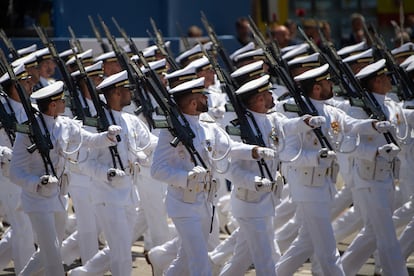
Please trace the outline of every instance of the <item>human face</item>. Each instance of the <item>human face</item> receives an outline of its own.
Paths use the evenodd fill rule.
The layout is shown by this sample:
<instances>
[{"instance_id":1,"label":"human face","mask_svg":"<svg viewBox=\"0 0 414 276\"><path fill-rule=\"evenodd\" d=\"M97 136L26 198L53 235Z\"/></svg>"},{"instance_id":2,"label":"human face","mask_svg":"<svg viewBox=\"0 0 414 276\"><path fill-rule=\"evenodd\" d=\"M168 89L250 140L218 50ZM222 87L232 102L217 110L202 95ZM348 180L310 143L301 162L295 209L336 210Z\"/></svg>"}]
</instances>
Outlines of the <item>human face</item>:
<instances>
[{"instance_id":1,"label":"human face","mask_svg":"<svg viewBox=\"0 0 414 276\"><path fill-rule=\"evenodd\" d=\"M103 64L103 68L105 76L108 76L121 72L121 67L118 61L105 61Z\"/></svg>"},{"instance_id":2,"label":"human face","mask_svg":"<svg viewBox=\"0 0 414 276\"><path fill-rule=\"evenodd\" d=\"M197 100L197 104L196 111L201 112L199 113L207 112L208 110L208 97L205 95L200 93L196 99Z\"/></svg>"},{"instance_id":3,"label":"human face","mask_svg":"<svg viewBox=\"0 0 414 276\"><path fill-rule=\"evenodd\" d=\"M52 59L48 59L41 61L39 64L39 72L40 76L45 77L43 78L48 78L52 77L55 73L56 64L55 63Z\"/></svg>"},{"instance_id":4,"label":"human face","mask_svg":"<svg viewBox=\"0 0 414 276\"><path fill-rule=\"evenodd\" d=\"M212 85L214 84L214 72L212 68L207 69L203 70L202 70L198 73L197 74L198 77L203 77L205 78L204 83L204 87L207 88Z\"/></svg>"},{"instance_id":5,"label":"human face","mask_svg":"<svg viewBox=\"0 0 414 276\"><path fill-rule=\"evenodd\" d=\"M55 105L55 116L58 115L63 114L65 111L65 99L63 98L61 99L59 99L54 101Z\"/></svg>"},{"instance_id":6,"label":"human face","mask_svg":"<svg viewBox=\"0 0 414 276\"><path fill-rule=\"evenodd\" d=\"M275 105L272 93L271 91L267 91L269 92L265 92L264 96L265 104L266 109L269 110L275 106Z\"/></svg>"},{"instance_id":7,"label":"human face","mask_svg":"<svg viewBox=\"0 0 414 276\"><path fill-rule=\"evenodd\" d=\"M319 95L319 100L325 100L329 99L333 97L333 86L332 81L328 80L327 78L316 83L315 85L319 85L321 88Z\"/></svg>"},{"instance_id":8,"label":"human face","mask_svg":"<svg viewBox=\"0 0 414 276\"><path fill-rule=\"evenodd\" d=\"M121 92L120 92L121 97L120 101L121 105L121 107L129 106L131 104L132 96L132 92L129 88L124 87L120 88Z\"/></svg>"},{"instance_id":9,"label":"human face","mask_svg":"<svg viewBox=\"0 0 414 276\"><path fill-rule=\"evenodd\" d=\"M30 96L32 92L33 87L33 83L31 79L31 77L30 75L23 79L20 79L19 82L23 87L27 95Z\"/></svg>"},{"instance_id":10,"label":"human face","mask_svg":"<svg viewBox=\"0 0 414 276\"><path fill-rule=\"evenodd\" d=\"M379 89L376 90L381 90L382 94L385 94L392 90L392 86L391 79L390 75L384 73L378 76L377 77L380 83Z\"/></svg>"}]
</instances>

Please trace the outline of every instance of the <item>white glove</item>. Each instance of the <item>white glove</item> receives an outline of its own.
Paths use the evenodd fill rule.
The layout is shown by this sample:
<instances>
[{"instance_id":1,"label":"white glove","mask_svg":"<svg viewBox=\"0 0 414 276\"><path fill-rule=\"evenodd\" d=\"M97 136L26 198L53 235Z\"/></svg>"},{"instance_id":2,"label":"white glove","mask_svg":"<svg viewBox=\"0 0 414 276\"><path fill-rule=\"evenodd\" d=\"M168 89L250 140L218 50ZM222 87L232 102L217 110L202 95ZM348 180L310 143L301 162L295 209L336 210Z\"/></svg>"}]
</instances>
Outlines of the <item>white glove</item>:
<instances>
[{"instance_id":1,"label":"white glove","mask_svg":"<svg viewBox=\"0 0 414 276\"><path fill-rule=\"evenodd\" d=\"M54 176L48 175L44 175L40 177L40 182L37 187L37 192L42 196L46 197L50 197L57 191L57 187L59 182L57 178Z\"/></svg>"},{"instance_id":2,"label":"white glove","mask_svg":"<svg viewBox=\"0 0 414 276\"><path fill-rule=\"evenodd\" d=\"M320 127L326 123L326 118L322 116L312 116L308 121L308 125L313 128L317 128Z\"/></svg>"},{"instance_id":3,"label":"white glove","mask_svg":"<svg viewBox=\"0 0 414 276\"><path fill-rule=\"evenodd\" d=\"M120 126L114 125L110 125L108 128L107 132L107 136L109 140L116 142L114 141L118 141L117 140L116 136L120 134L122 129Z\"/></svg>"},{"instance_id":4,"label":"white glove","mask_svg":"<svg viewBox=\"0 0 414 276\"><path fill-rule=\"evenodd\" d=\"M397 156L401 149L399 147L392 143L388 144L386 144L378 148L378 155L384 158L388 161L391 161Z\"/></svg>"},{"instance_id":5,"label":"white glove","mask_svg":"<svg viewBox=\"0 0 414 276\"><path fill-rule=\"evenodd\" d=\"M198 183L203 182L207 174L207 170L204 167L200 166L195 166L192 170L188 172L187 181L187 186L188 188L192 188L198 184Z\"/></svg>"},{"instance_id":6,"label":"white glove","mask_svg":"<svg viewBox=\"0 0 414 276\"><path fill-rule=\"evenodd\" d=\"M319 150L319 158L318 156L319 163L321 167L330 167L335 159L336 157L336 152L325 148L321 148L323 149Z\"/></svg>"},{"instance_id":7,"label":"white glove","mask_svg":"<svg viewBox=\"0 0 414 276\"><path fill-rule=\"evenodd\" d=\"M393 131L395 127L390 123L392 122L386 121L381 121L374 123L374 126L376 130L380 133L385 133L391 131Z\"/></svg>"},{"instance_id":8,"label":"white glove","mask_svg":"<svg viewBox=\"0 0 414 276\"><path fill-rule=\"evenodd\" d=\"M255 180L255 185L256 191L261 192L271 192L272 190L272 184L273 184L269 179L260 177L261 176L255 176L254 182Z\"/></svg>"},{"instance_id":9,"label":"white glove","mask_svg":"<svg viewBox=\"0 0 414 276\"><path fill-rule=\"evenodd\" d=\"M118 187L122 185L122 178L127 174L122 170L114 168L110 168L107 172L107 178L111 185L111 186L116 187Z\"/></svg>"},{"instance_id":10,"label":"white glove","mask_svg":"<svg viewBox=\"0 0 414 276\"><path fill-rule=\"evenodd\" d=\"M12 153L13 153L12 149L8 148L9 147L4 147L1 151L0 155L1 157L1 162L10 162L10 161L12 157Z\"/></svg>"},{"instance_id":11,"label":"white glove","mask_svg":"<svg viewBox=\"0 0 414 276\"><path fill-rule=\"evenodd\" d=\"M257 147L255 148L254 148L258 157L258 158L255 159L261 159L268 160L275 159L277 154L277 153L274 149L263 147Z\"/></svg>"},{"instance_id":12,"label":"white glove","mask_svg":"<svg viewBox=\"0 0 414 276\"><path fill-rule=\"evenodd\" d=\"M214 118L219 119L223 118L225 111L223 107L214 107L210 108L210 111Z\"/></svg>"},{"instance_id":13,"label":"white glove","mask_svg":"<svg viewBox=\"0 0 414 276\"><path fill-rule=\"evenodd\" d=\"M4 176L8 177L9 175L10 163L12 156L12 149L8 148L9 147L4 147L1 152L0 155L0 159L1 167L3 175Z\"/></svg>"}]
</instances>

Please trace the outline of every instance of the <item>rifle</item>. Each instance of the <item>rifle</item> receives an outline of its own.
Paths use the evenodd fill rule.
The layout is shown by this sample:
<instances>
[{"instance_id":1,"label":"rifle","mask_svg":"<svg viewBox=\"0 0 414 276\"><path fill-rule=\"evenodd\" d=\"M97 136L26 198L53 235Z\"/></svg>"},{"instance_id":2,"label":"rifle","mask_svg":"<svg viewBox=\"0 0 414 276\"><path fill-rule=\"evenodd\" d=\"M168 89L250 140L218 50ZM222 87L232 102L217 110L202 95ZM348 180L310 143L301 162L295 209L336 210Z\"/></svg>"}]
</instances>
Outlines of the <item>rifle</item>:
<instances>
[{"instance_id":1,"label":"rifle","mask_svg":"<svg viewBox=\"0 0 414 276\"><path fill-rule=\"evenodd\" d=\"M270 47L276 46L272 43L269 47L265 42L265 40L254 22L250 16L249 18L249 25L252 32L254 38L259 47L263 49L264 54L266 57L269 64L270 69L277 74L284 84L293 98L298 108L298 115L301 116L307 114L314 116L318 116L318 113L308 97L291 77L286 69L287 67L281 56L282 55L274 56L273 57L272 52L276 53L280 53L280 49L275 49L271 50ZM323 133L320 127L312 129L313 130L322 148L328 148L329 150L333 150L333 148L330 144L329 141Z\"/></svg>"},{"instance_id":2,"label":"rifle","mask_svg":"<svg viewBox=\"0 0 414 276\"><path fill-rule=\"evenodd\" d=\"M181 40L183 42L184 48L185 51L190 49L191 48L188 38L183 31L180 24L177 22L176 21L177 30L179 31Z\"/></svg>"},{"instance_id":3,"label":"rifle","mask_svg":"<svg viewBox=\"0 0 414 276\"><path fill-rule=\"evenodd\" d=\"M366 34L371 43L371 46L373 50L373 56L382 59L382 58L386 60L386 67L390 70L393 83L397 86L397 91L399 98L405 101L409 101L414 99L414 82L410 78L403 68L397 64L393 56L386 46L384 40L381 38L372 24L370 26L371 32L363 21L363 27Z\"/></svg>"},{"instance_id":4,"label":"rifle","mask_svg":"<svg viewBox=\"0 0 414 276\"><path fill-rule=\"evenodd\" d=\"M213 28L207 19L207 18L203 12L201 12L201 20L207 32L210 39L221 58L225 65L226 65L228 72L232 72L236 69L235 68L230 58L225 49L222 45L215 32Z\"/></svg>"},{"instance_id":5,"label":"rifle","mask_svg":"<svg viewBox=\"0 0 414 276\"><path fill-rule=\"evenodd\" d=\"M80 78L84 79L88 90L97 113L96 123L96 127L98 132L102 132L107 131L110 125L102 103L99 98L96 88L92 80L88 76L82 63L76 54L75 58L80 74ZM117 168L116 160L118 160L119 165L122 170L124 170L124 167L116 145L112 146L109 146L109 148L111 155L114 168ZM119 143L122 140L118 134L116 138ZM72 45L72 49L76 46Z\"/></svg>"},{"instance_id":6,"label":"rifle","mask_svg":"<svg viewBox=\"0 0 414 276\"><path fill-rule=\"evenodd\" d=\"M12 42L7 36L4 30L2 29L0 29L0 37L5 45L8 49L12 56L13 61L14 60L19 58L20 56L17 51Z\"/></svg>"},{"instance_id":7,"label":"rifle","mask_svg":"<svg viewBox=\"0 0 414 276\"><path fill-rule=\"evenodd\" d=\"M193 141L195 135L188 122L161 82L158 75L151 69L143 56L142 52L139 52L139 59L143 62L143 66L149 70L150 77L145 76L137 65L131 62L131 65L137 77L145 83L152 89L154 98L164 113L168 126L168 130L174 138L170 143L174 148L181 142L189 153L194 165L199 164L205 168L207 168L206 164L195 148Z\"/></svg>"},{"instance_id":8,"label":"rifle","mask_svg":"<svg viewBox=\"0 0 414 276\"><path fill-rule=\"evenodd\" d=\"M22 105L28 119L28 128L29 132L28 134L30 139L33 144L26 148L30 154L31 154L37 150L41 156L45 169L45 174L50 175L57 176L52 162L50 156L50 150L54 148L50 138L50 134L46 127L42 114L32 107L30 99L24 87L20 83L17 78L13 70L9 64L8 64L3 52L1 51L0 53L3 64L6 68L9 75L10 79L14 84L15 86ZM42 123L43 127L39 125L38 117Z\"/></svg>"},{"instance_id":9,"label":"rifle","mask_svg":"<svg viewBox=\"0 0 414 276\"><path fill-rule=\"evenodd\" d=\"M14 143L16 134L16 127L17 121L12 110L9 104L9 108L11 111L10 115L6 110L4 106L4 104L0 99L0 124L1 122L0 128L3 128L6 133L11 144L12 146ZM8 102L8 98L7 93L3 92L3 88L0 88L0 97L3 97L5 100L7 104Z\"/></svg>"},{"instance_id":10,"label":"rifle","mask_svg":"<svg viewBox=\"0 0 414 276\"><path fill-rule=\"evenodd\" d=\"M110 52L109 47L103 40L101 36L99 31L95 25L95 24L92 17L89 15L88 14L88 18L93 31L95 36L97 40L100 45L103 52L104 53Z\"/></svg>"},{"instance_id":11,"label":"rifle","mask_svg":"<svg viewBox=\"0 0 414 276\"><path fill-rule=\"evenodd\" d=\"M172 70L174 71L180 69L180 67L176 62L169 48L165 46L165 43L161 32L157 27L155 21L151 18L150 17L150 22L152 26L154 34L155 34L155 39L154 41L162 55L167 59L167 61L170 65Z\"/></svg>"},{"instance_id":12,"label":"rifle","mask_svg":"<svg viewBox=\"0 0 414 276\"><path fill-rule=\"evenodd\" d=\"M205 55L209 60L216 74L218 79L223 86L222 87L227 95L231 103L238 119L231 121L232 125L239 126L241 139L244 143L253 145L257 145L262 147L266 147L262 134L256 122L252 113L246 110L239 98L236 97L235 90L235 86L234 86L230 76L220 67L215 57L211 54L209 54L201 47L203 50ZM265 177L264 170L266 171L267 177L271 182L274 182L274 178L265 160L263 159L257 161L258 166L263 179ZM255 127L255 133L253 130L251 124L250 126L249 119ZM229 132L228 128L226 127L227 132Z\"/></svg>"},{"instance_id":13,"label":"rifle","mask_svg":"<svg viewBox=\"0 0 414 276\"><path fill-rule=\"evenodd\" d=\"M54 44L46 35L43 29L39 26L33 25L40 39L45 46L48 47L50 53L57 65L62 76L64 82L69 92L70 96L71 110L75 118L81 120L86 125L88 125L89 119L91 116L89 108L86 104L85 108L80 101L76 87L74 82L66 67L65 63L59 55Z\"/></svg>"},{"instance_id":14,"label":"rifle","mask_svg":"<svg viewBox=\"0 0 414 276\"><path fill-rule=\"evenodd\" d=\"M150 127L154 128L155 124L152 115L154 109L152 105L151 100L145 93L143 90L145 86L136 78L134 76L129 57L127 55L123 50L116 42L114 38L111 34L108 28L102 19L101 24L104 31L122 68L128 72L128 76L130 83L135 85L134 93L134 97L136 104L138 108L134 113L138 114L142 112ZM134 54L138 54L140 52L133 41L132 38L128 38L126 33L117 23L115 24L126 42L129 44L131 50ZM114 23L117 21L113 18ZM138 99L139 103L136 100Z\"/></svg>"},{"instance_id":15,"label":"rifle","mask_svg":"<svg viewBox=\"0 0 414 276\"><path fill-rule=\"evenodd\" d=\"M71 40L70 44L72 44L76 47L74 48L77 49L79 53L82 53L84 51L82 46L79 40L76 36L72 28L70 27L72 26L68 26L68 29L71 36ZM74 53L76 53L75 51Z\"/></svg>"},{"instance_id":16,"label":"rifle","mask_svg":"<svg viewBox=\"0 0 414 276\"><path fill-rule=\"evenodd\" d=\"M321 42L324 47L326 52L329 57L329 64L331 67L331 63L335 64L337 67L341 82L346 86L346 90L350 96L350 101L352 105L355 100L354 96L362 103L362 107L366 113L370 118L378 120L383 121L387 120L386 115L373 95L365 90L361 85L348 65L349 64L344 63L341 57L337 53L335 49L333 49L332 45L328 43L326 39L322 33L320 32ZM396 145L398 145L394 137L390 132L385 132L384 136L388 144L389 143L393 143Z\"/></svg>"}]
</instances>

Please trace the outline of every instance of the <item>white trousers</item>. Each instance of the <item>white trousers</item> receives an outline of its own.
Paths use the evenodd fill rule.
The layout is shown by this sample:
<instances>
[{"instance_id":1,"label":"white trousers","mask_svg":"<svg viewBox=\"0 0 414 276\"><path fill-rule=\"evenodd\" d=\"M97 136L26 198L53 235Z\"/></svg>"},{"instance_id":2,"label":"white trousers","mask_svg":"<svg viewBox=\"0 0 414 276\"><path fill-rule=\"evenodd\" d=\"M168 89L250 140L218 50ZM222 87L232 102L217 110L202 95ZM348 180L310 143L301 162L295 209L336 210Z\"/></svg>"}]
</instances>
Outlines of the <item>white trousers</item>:
<instances>
[{"instance_id":1,"label":"white trousers","mask_svg":"<svg viewBox=\"0 0 414 276\"><path fill-rule=\"evenodd\" d=\"M240 225L239 232L233 256L227 264L223 268L220 275L244 275L252 263L254 263L256 271L256 275L260 275L264 276L271 275L275 275L275 263L278 258L274 244L274 227L272 221L273 217L260 217L258 218L237 218Z\"/></svg>"},{"instance_id":2,"label":"white trousers","mask_svg":"<svg viewBox=\"0 0 414 276\"><path fill-rule=\"evenodd\" d=\"M34 236L31 224L29 218L26 213L23 212L19 206L20 200L20 193L6 193L2 199L3 206L6 216L7 222L11 225L11 229L8 235L10 237L3 242L10 242L9 251L4 254L0 254L0 263L4 263L7 265L12 259L14 263L14 267L16 275L21 271L35 251L34 242ZM15 185L10 183L9 183L9 185Z\"/></svg>"},{"instance_id":3,"label":"white trousers","mask_svg":"<svg viewBox=\"0 0 414 276\"><path fill-rule=\"evenodd\" d=\"M293 275L298 268L310 257L317 259L322 271L325 275L345 275L343 271L338 251L336 247L336 242L334 238L331 222L330 204L327 202L297 202L296 214L300 227L298 235L284 255L280 259L276 266L276 275Z\"/></svg>"},{"instance_id":4,"label":"white trousers","mask_svg":"<svg viewBox=\"0 0 414 276\"><path fill-rule=\"evenodd\" d=\"M346 275L356 275L359 270L373 252L377 249L384 275L408 275L404 259L403 259L400 246L397 239L394 225L392 219L392 214L393 190L381 188L363 188L361 189L353 189L354 204L358 208L364 223L364 227L349 246L342 257L343 266Z\"/></svg>"},{"instance_id":5,"label":"white trousers","mask_svg":"<svg viewBox=\"0 0 414 276\"><path fill-rule=\"evenodd\" d=\"M82 262L85 263L97 253L99 249L98 236L98 229L95 214L96 216L95 207L92 201L93 196L93 192L91 188L86 186L91 186L90 182L93 181L89 176L79 174L71 173L70 183L83 183L86 185L69 185L69 191L75 211L76 217L76 224L77 236L72 236L72 240L75 237L78 244L79 252ZM65 241L62 246L65 248ZM71 251L66 254L71 254Z\"/></svg>"},{"instance_id":6,"label":"white trousers","mask_svg":"<svg viewBox=\"0 0 414 276\"><path fill-rule=\"evenodd\" d=\"M101 227L108 245L110 249L109 253L110 261L110 267L112 275L117 276L122 276L131 275L132 269L131 242L136 219L135 206L123 206L111 203L102 203L96 205L97 218L98 222Z\"/></svg>"},{"instance_id":7,"label":"white trousers","mask_svg":"<svg viewBox=\"0 0 414 276\"><path fill-rule=\"evenodd\" d=\"M61 212L34 212L28 213L33 229L37 235L38 249L32 256L19 275L25 276L36 274L44 270L44 276L57 276L64 275L64 271L60 251L60 244L63 238L65 230L65 223L67 215L66 211Z\"/></svg>"},{"instance_id":8,"label":"white trousers","mask_svg":"<svg viewBox=\"0 0 414 276\"><path fill-rule=\"evenodd\" d=\"M206 209L204 216L196 217L176 217L172 218L179 236L180 243L176 259L170 265L166 273L167 276L177 275L185 275L186 271L189 271L189 275L194 276L210 276L212 272L208 256L207 242L208 242L210 228L211 222L211 218Z\"/></svg>"},{"instance_id":9,"label":"white trousers","mask_svg":"<svg viewBox=\"0 0 414 276\"><path fill-rule=\"evenodd\" d=\"M70 275L77 276L99 276L103 275L110 270L111 260L110 253L110 249L107 245L89 260L82 266L74 268L70 271ZM136 241L138 237L142 236L147 229L148 229L143 211L139 208L132 211L130 211L134 213L133 217L135 217L135 226L133 230L132 237L130 243L131 245Z\"/></svg>"}]
</instances>

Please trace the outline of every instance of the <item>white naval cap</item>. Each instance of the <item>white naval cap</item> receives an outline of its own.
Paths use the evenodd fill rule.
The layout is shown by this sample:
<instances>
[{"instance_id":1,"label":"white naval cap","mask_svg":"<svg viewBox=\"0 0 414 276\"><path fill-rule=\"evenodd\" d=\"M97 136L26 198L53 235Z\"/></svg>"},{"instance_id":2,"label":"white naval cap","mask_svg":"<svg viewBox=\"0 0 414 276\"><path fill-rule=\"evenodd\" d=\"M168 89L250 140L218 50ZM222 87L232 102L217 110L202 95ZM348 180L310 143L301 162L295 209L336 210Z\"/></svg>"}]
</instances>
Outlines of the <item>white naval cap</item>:
<instances>
[{"instance_id":1,"label":"white naval cap","mask_svg":"<svg viewBox=\"0 0 414 276\"><path fill-rule=\"evenodd\" d=\"M414 61L412 61L409 65L405 67L405 71L409 73L414 71Z\"/></svg>"},{"instance_id":2,"label":"white naval cap","mask_svg":"<svg viewBox=\"0 0 414 276\"><path fill-rule=\"evenodd\" d=\"M264 61L260 60L243 66L239 68L232 73L231 72L231 77L236 81L238 85L242 85L247 82L259 77L264 74L264 67L263 69Z\"/></svg>"},{"instance_id":3,"label":"white naval cap","mask_svg":"<svg viewBox=\"0 0 414 276\"><path fill-rule=\"evenodd\" d=\"M352 45L346 46L337 51L337 54L343 58L345 58L351 55L353 55L361 52L366 50L367 49L367 45L366 41L363 41Z\"/></svg>"},{"instance_id":4,"label":"white naval cap","mask_svg":"<svg viewBox=\"0 0 414 276\"><path fill-rule=\"evenodd\" d=\"M234 92L238 96L244 96L267 91L271 88L271 83L269 82L270 76L267 74L260 77L261 78L254 79L246 83Z\"/></svg>"},{"instance_id":5,"label":"white naval cap","mask_svg":"<svg viewBox=\"0 0 414 276\"><path fill-rule=\"evenodd\" d=\"M414 54L412 55L411 55L404 60L400 65L402 68L406 68L409 65L414 61Z\"/></svg>"},{"instance_id":6,"label":"white naval cap","mask_svg":"<svg viewBox=\"0 0 414 276\"><path fill-rule=\"evenodd\" d=\"M306 68L310 67L313 68L321 66L321 63L319 58L320 54L318 53L312 53L314 54L304 56L300 56L292 59L287 62L288 66L290 70L296 68Z\"/></svg>"},{"instance_id":7,"label":"white naval cap","mask_svg":"<svg viewBox=\"0 0 414 276\"><path fill-rule=\"evenodd\" d=\"M181 84L190 80L195 79L197 78L196 69L193 67L189 67L187 66L183 68L170 73L165 75L165 79L167 79L170 88L173 88L180 84Z\"/></svg>"},{"instance_id":8,"label":"white naval cap","mask_svg":"<svg viewBox=\"0 0 414 276\"><path fill-rule=\"evenodd\" d=\"M131 85L128 78L128 74L126 70L121 71L121 72L111 75L102 81L96 88L103 91L109 89L117 87L131 87Z\"/></svg>"},{"instance_id":9,"label":"white naval cap","mask_svg":"<svg viewBox=\"0 0 414 276\"><path fill-rule=\"evenodd\" d=\"M152 61L148 63L149 67L158 74L165 73L167 70L167 63L165 58L162 59L153 61ZM141 66L141 68L140 68L143 73L147 73L149 71L147 67Z\"/></svg>"},{"instance_id":10,"label":"white naval cap","mask_svg":"<svg viewBox=\"0 0 414 276\"><path fill-rule=\"evenodd\" d=\"M355 76L356 78L360 80L369 78L386 73L388 71L385 64L386 63L385 59L381 59L376 62L368 65L361 69Z\"/></svg>"},{"instance_id":11,"label":"white naval cap","mask_svg":"<svg viewBox=\"0 0 414 276\"><path fill-rule=\"evenodd\" d=\"M285 60L290 60L294 58L299 56L303 56L308 54L308 50L310 47L311 46L307 43L303 43L289 51L282 55L282 58Z\"/></svg>"},{"instance_id":12,"label":"white naval cap","mask_svg":"<svg viewBox=\"0 0 414 276\"><path fill-rule=\"evenodd\" d=\"M204 86L204 82L205 78L204 77L200 77L183 83L178 85L175 87L169 90L169 93L174 96L179 95L190 93L195 93L210 94L205 90Z\"/></svg>"},{"instance_id":13,"label":"white naval cap","mask_svg":"<svg viewBox=\"0 0 414 276\"><path fill-rule=\"evenodd\" d=\"M301 44L297 44L286 46L280 49L280 51L282 55L287 52L294 49L294 48L299 47L302 43Z\"/></svg>"},{"instance_id":14,"label":"white naval cap","mask_svg":"<svg viewBox=\"0 0 414 276\"><path fill-rule=\"evenodd\" d=\"M52 58L52 56L49 51L49 48L43 48L41 49L40 49L34 52L36 56L38 62L40 62L44 60Z\"/></svg>"},{"instance_id":15,"label":"white naval cap","mask_svg":"<svg viewBox=\"0 0 414 276\"><path fill-rule=\"evenodd\" d=\"M43 101L53 101L61 99L64 99L64 83L61 81L57 81L53 83L36 91L32 93L30 97L38 102Z\"/></svg>"},{"instance_id":16,"label":"white naval cap","mask_svg":"<svg viewBox=\"0 0 414 276\"><path fill-rule=\"evenodd\" d=\"M85 51L76 55L77 56L73 56L67 60L66 65L76 65L76 58L77 58L83 62L85 63L88 62L92 62L93 60L93 49L89 49Z\"/></svg>"},{"instance_id":17,"label":"white naval cap","mask_svg":"<svg viewBox=\"0 0 414 276\"><path fill-rule=\"evenodd\" d=\"M372 48L371 48L361 52L349 56L344 59L343 58L343 62L350 64L361 63L371 63L374 61L373 52Z\"/></svg>"},{"instance_id":18,"label":"white naval cap","mask_svg":"<svg viewBox=\"0 0 414 276\"><path fill-rule=\"evenodd\" d=\"M202 50L200 44L197 44L192 48L182 53L176 58L176 62L180 63L182 66L186 66L188 64L192 61L197 59L203 56Z\"/></svg>"},{"instance_id":19,"label":"white naval cap","mask_svg":"<svg viewBox=\"0 0 414 276\"><path fill-rule=\"evenodd\" d=\"M103 77L103 61L99 61L89 66L86 66L85 69L86 74L90 77L91 76L102 75ZM74 78L80 76L80 71L78 70L76 71L71 73L71 76Z\"/></svg>"},{"instance_id":20,"label":"white naval cap","mask_svg":"<svg viewBox=\"0 0 414 276\"><path fill-rule=\"evenodd\" d=\"M405 43L399 47L395 48L396 49L391 50L391 53L394 57L395 58L403 57L407 57L414 54L414 43L410 42L406 42L408 43Z\"/></svg>"},{"instance_id":21,"label":"white naval cap","mask_svg":"<svg viewBox=\"0 0 414 276\"><path fill-rule=\"evenodd\" d=\"M17 50L17 54L21 57L23 57L32 53L36 51L37 49L37 45L35 44L33 44L27 47L23 48ZM12 56L10 53L9 55L10 59Z\"/></svg>"},{"instance_id":22,"label":"white naval cap","mask_svg":"<svg viewBox=\"0 0 414 276\"><path fill-rule=\"evenodd\" d=\"M250 42L244 46L235 51L229 56L231 60L234 60L235 57L245 52L247 52L255 49L255 45L253 41Z\"/></svg>"},{"instance_id":23,"label":"white naval cap","mask_svg":"<svg viewBox=\"0 0 414 276\"><path fill-rule=\"evenodd\" d=\"M12 62L11 65L14 67L18 66L20 64L24 64L25 68L29 68L34 67L38 65L37 60L35 53L31 53Z\"/></svg>"},{"instance_id":24,"label":"white naval cap","mask_svg":"<svg viewBox=\"0 0 414 276\"><path fill-rule=\"evenodd\" d=\"M75 46L74 49L69 49L64 51L60 53L59 52L59 57L63 59L65 62L79 52L78 51L78 50Z\"/></svg>"},{"instance_id":25,"label":"white naval cap","mask_svg":"<svg viewBox=\"0 0 414 276\"><path fill-rule=\"evenodd\" d=\"M251 60L252 61L263 60L264 58L264 56L263 49L260 48L255 50L245 52L241 54L234 57L234 61L237 63L239 63L243 61Z\"/></svg>"},{"instance_id":26,"label":"white naval cap","mask_svg":"<svg viewBox=\"0 0 414 276\"><path fill-rule=\"evenodd\" d=\"M14 75L15 74L17 79L20 80L26 79L30 77L26 71L23 63L21 63L16 66L16 67L13 68ZM0 83L3 83L11 79L9 75L8 72L5 72L0 78Z\"/></svg>"},{"instance_id":27,"label":"white naval cap","mask_svg":"<svg viewBox=\"0 0 414 276\"><path fill-rule=\"evenodd\" d=\"M158 49L157 45L152 45L148 47L147 47L142 50L143 55L148 62L156 60L156 55L160 53L159 49Z\"/></svg>"},{"instance_id":28,"label":"white naval cap","mask_svg":"<svg viewBox=\"0 0 414 276\"><path fill-rule=\"evenodd\" d=\"M312 81L317 82L325 79L329 79L330 75L328 70L329 68L329 64L325 64L321 66L313 69L311 69L295 77L294 78L295 81L299 82Z\"/></svg>"},{"instance_id":29,"label":"white naval cap","mask_svg":"<svg viewBox=\"0 0 414 276\"><path fill-rule=\"evenodd\" d=\"M194 67L196 70L198 72L212 68L212 66L210 63L209 59L205 56L203 55L202 57L195 60L189 63L186 67Z\"/></svg>"},{"instance_id":30,"label":"white naval cap","mask_svg":"<svg viewBox=\"0 0 414 276\"><path fill-rule=\"evenodd\" d=\"M108 51L110 52L104 53L94 58L94 62L102 61L105 62L117 61L117 59L114 51Z\"/></svg>"}]
</instances>

